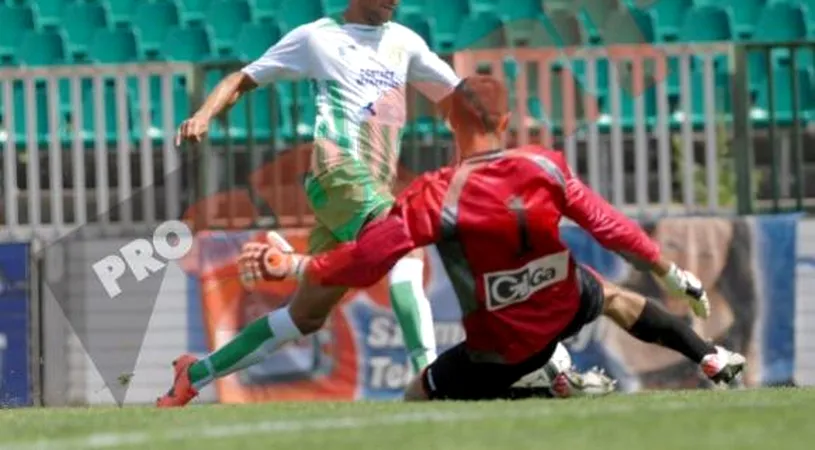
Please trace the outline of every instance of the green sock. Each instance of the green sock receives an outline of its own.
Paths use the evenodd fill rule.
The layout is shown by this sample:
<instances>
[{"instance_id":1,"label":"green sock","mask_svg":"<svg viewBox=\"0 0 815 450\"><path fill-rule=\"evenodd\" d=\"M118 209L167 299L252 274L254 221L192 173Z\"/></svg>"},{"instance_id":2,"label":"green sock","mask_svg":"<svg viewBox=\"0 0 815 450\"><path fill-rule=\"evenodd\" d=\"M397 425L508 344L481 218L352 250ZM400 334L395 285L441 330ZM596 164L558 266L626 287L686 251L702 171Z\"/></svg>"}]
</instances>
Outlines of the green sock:
<instances>
[{"instance_id":1,"label":"green sock","mask_svg":"<svg viewBox=\"0 0 815 450\"><path fill-rule=\"evenodd\" d=\"M414 373L417 373L436 358L435 334L430 306L422 288L423 263L420 259L410 258L399 262L391 274L390 298L393 311L402 331L403 338Z\"/></svg>"},{"instance_id":2,"label":"green sock","mask_svg":"<svg viewBox=\"0 0 815 450\"><path fill-rule=\"evenodd\" d=\"M209 355L190 366L188 373L195 390L199 390L215 379L225 376L260 362L286 342L298 339L303 336L292 321L287 308L283 308L272 312L252 322L229 342Z\"/></svg>"}]
</instances>

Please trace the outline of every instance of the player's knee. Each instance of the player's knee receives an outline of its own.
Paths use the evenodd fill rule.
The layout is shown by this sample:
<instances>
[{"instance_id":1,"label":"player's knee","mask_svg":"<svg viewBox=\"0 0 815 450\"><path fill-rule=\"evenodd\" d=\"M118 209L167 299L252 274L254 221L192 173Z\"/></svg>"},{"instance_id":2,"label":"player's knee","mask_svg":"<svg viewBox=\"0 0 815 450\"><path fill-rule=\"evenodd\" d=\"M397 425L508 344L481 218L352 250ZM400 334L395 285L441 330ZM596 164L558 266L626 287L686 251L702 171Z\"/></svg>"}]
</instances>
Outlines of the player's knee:
<instances>
[{"instance_id":1,"label":"player's knee","mask_svg":"<svg viewBox=\"0 0 815 450\"><path fill-rule=\"evenodd\" d=\"M296 314L292 313L292 320L295 325L300 330L303 335L307 335L319 331L325 324L328 318L328 313L316 312Z\"/></svg>"},{"instance_id":2,"label":"player's knee","mask_svg":"<svg viewBox=\"0 0 815 450\"><path fill-rule=\"evenodd\" d=\"M391 285L403 282L413 282L422 278L424 269L424 263L422 259L410 256L401 259L394 265L389 274L389 282Z\"/></svg>"},{"instance_id":3,"label":"player's knee","mask_svg":"<svg viewBox=\"0 0 815 450\"><path fill-rule=\"evenodd\" d=\"M604 314L612 319L619 325L627 329L637 320L645 305L646 299L639 294L610 283L604 283L603 287L604 295Z\"/></svg>"}]
</instances>

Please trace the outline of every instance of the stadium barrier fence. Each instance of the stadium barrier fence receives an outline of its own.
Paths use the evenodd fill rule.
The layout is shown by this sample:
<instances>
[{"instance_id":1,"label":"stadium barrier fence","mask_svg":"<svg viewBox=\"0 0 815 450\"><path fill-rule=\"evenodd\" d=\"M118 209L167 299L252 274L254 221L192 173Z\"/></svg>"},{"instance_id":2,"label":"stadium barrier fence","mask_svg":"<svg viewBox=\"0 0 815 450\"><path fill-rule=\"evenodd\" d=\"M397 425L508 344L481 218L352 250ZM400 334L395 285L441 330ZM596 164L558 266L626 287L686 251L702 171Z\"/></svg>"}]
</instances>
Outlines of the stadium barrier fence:
<instances>
[{"instance_id":1,"label":"stadium barrier fence","mask_svg":"<svg viewBox=\"0 0 815 450\"><path fill-rule=\"evenodd\" d=\"M812 127L808 124L815 116L815 82L812 71L812 64L815 59L815 42L758 43L750 42L734 47L733 63L733 105L734 115L733 131L734 147L740 150L736 169L739 199L738 213L743 214L770 212L813 210L813 194L806 189L806 179L811 176L814 159L811 155L807 160L804 148L812 145ZM756 140L763 140L770 150L769 154L760 155L755 152ZM762 195L758 191L756 177L767 178ZM757 163L764 167L763 171L756 171ZM755 108L756 103L760 103L763 108Z\"/></svg>"},{"instance_id":2,"label":"stadium barrier fence","mask_svg":"<svg viewBox=\"0 0 815 450\"><path fill-rule=\"evenodd\" d=\"M309 145L314 109L308 83L283 83L255 91L212 126L210 139L197 146L174 147L172 140L177 124L195 108L222 75L242 65L236 62L192 65L167 63L0 69L2 176L1 239L53 239L79 227L84 235L122 235L131 230L148 229L158 221L190 214L201 228L244 228L248 226L308 226L311 220L300 183L309 163ZM767 120L756 115L756 84L747 81L749 52L773 53L780 47L803 54L804 44L736 45L726 44L604 47L600 48L472 50L453 55L453 64L462 75L488 69L510 81L516 112L511 144L537 142L563 148L570 162L591 186L631 215L752 212L769 201L775 209L803 209L815 194L806 190L804 181L811 167L803 150L814 137L803 121L809 114L797 95L792 95L792 118L783 119L770 108ZM404 141L400 187L415 174L450 162L450 135L427 101L410 89L407 135ZM773 85L778 76L770 70L765 81ZM791 81L793 88L804 90L803 80ZM777 97L776 88L766 94Z\"/></svg>"}]
</instances>

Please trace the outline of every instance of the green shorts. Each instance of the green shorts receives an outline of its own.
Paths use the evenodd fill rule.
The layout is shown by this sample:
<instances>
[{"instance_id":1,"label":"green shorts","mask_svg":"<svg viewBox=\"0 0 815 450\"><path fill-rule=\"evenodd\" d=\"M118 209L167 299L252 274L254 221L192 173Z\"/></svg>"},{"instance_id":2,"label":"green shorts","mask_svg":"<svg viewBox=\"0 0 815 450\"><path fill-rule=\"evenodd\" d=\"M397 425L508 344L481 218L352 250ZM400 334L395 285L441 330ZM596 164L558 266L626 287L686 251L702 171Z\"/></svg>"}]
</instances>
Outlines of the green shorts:
<instances>
[{"instance_id":1,"label":"green shorts","mask_svg":"<svg viewBox=\"0 0 815 450\"><path fill-rule=\"evenodd\" d=\"M367 222L389 210L393 204L394 198L388 187L376 182L368 176L345 169L336 169L316 177L308 174L305 181L306 194L318 223L312 230L309 237L309 252L313 254L329 250L339 243L354 240L360 231Z\"/></svg>"}]
</instances>

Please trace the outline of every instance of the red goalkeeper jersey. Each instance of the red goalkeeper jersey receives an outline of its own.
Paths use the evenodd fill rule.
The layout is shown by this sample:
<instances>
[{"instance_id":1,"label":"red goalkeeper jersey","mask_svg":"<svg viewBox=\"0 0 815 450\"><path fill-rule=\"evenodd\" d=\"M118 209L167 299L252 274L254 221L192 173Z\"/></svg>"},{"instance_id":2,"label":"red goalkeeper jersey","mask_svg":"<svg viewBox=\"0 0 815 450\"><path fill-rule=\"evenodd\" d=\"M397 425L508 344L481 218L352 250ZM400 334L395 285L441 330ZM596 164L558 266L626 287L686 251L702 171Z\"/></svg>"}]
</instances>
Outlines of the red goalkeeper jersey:
<instances>
[{"instance_id":1,"label":"red goalkeeper jersey","mask_svg":"<svg viewBox=\"0 0 815 450\"><path fill-rule=\"evenodd\" d=\"M381 279L399 259L415 248L435 244L461 305L467 348L483 360L508 363L519 362L540 351L567 327L578 310L580 294L575 272L576 263L560 236L560 221L565 216L588 231L605 247L619 253L637 265L657 262L660 249L636 224L611 206L574 176L559 152L549 151L535 145L519 149L494 151L466 160L455 168L446 168L426 174L415 180L399 197L388 215L367 225L356 241L344 244L330 252L315 256L306 268L309 280L326 285L367 286Z\"/></svg>"}]
</instances>

